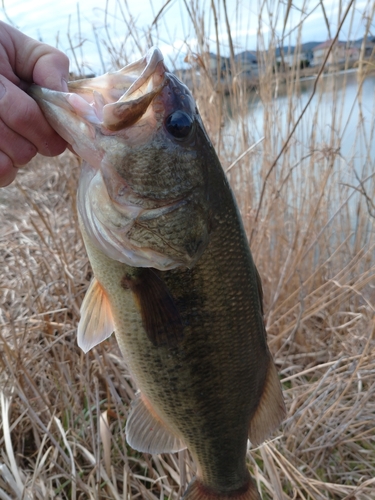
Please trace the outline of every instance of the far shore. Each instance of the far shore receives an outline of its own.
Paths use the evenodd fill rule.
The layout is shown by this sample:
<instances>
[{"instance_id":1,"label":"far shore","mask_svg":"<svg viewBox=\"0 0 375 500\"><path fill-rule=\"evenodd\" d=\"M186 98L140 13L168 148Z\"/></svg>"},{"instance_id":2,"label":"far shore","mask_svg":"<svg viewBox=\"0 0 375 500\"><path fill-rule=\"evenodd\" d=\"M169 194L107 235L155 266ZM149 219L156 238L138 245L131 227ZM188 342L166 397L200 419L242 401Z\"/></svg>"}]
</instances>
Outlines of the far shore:
<instances>
[{"instance_id":1,"label":"far shore","mask_svg":"<svg viewBox=\"0 0 375 500\"><path fill-rule=\"evenodd\" d=\"M220 82L216 82L216 86L215 91L222 92L226 95L230 94L230 90L236 82L250 91L259 89L260 78L258 74L249 75L244 72L233 77L229 74L225 74L221 79ZM320 70L320 66L312 66L305 68L297 69L291 68L286 71L279 71L274 74L274 84L284 84L291 79L299 79L300 82L316 79ZM322 75L323 77L335 74L341 74L359 71L359 61L352 61L354 62L331 65L327 65L324 69ZM193 78L195 84L199 84L201 78L199 73L192 74L193 70L181 72L177 70L176 73L184 82L187 86L191 87ZM362 66L362 71L365 77L375 72L375 64L373 63L370 65L367 59Z\"/></svg>"}]
</instances>

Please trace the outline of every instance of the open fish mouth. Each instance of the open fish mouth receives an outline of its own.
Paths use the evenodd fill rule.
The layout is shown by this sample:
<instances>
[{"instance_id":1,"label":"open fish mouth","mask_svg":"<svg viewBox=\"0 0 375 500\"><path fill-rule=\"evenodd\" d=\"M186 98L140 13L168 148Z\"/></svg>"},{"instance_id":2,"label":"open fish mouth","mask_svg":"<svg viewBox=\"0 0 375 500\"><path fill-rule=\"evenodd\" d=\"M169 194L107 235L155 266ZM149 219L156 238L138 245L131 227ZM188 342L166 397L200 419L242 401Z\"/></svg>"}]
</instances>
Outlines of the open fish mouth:
<instances>
[{"instance_id":1,"label":"open fish mouth","mask_svg":"<svg viewBox=\"0 0 375 500\"><path fill-rule=\"evenodd\" d=\"M98 77L68 82L69 93L58 92L32 85L28 92L36 100L55 129L68 143L73 151L92 165L98 168L97 161L103 152L97 143L89 145L96 137L98 130L104 134L116 133L134 125L147 111L151 102L162 90L167 83L166 68L163 61L163 57L159 49L153 47L143 58L115 72L106 74Z\"/></svg>"},{"instance_id":2,"label":"open fish mouth","mask_svg":"<svg viewBox=\"0 0 375 500\"><path fill-rule=\"evenodd\" d=\"M69 91L74 93L70 99L75 99L75 95L79 94L79 98L89 103L91 110L82 102L75 102L75 109L82 110L82 118L94 120L93 112L100 124L109 131L114 132L130 126L138 121L154 98L158 95L166 83L165 68L162 55L159 49L155 48L149 51L142 59L116 72L87 80L72 81L68 85Z\"/></svg>"},{"instance_id":3,"label":"open fish mouth","mask_svg":"<svg viewBox=\"0 0 375 500\"><path fill-rule=\"evenodd\" d=\"M52 91L33 85L28 91L38 103L51 125L68 143L71 150L84 160L78 190L78 209L85 229L97 248L111 258L135 267L154 267L161 270L167 270L182 266L191 267L201 255L208 241L207 214L204 205L205 197L200 186L201 173L194 174L191 163L197 157L192 133L196 130L197 113L194 101L189 91L166 67L160 50L152 47L143 58L118 71L93 78L69 82L69 93ZM172 115L175 119L169 128L178 135L173 137L167 132L165 122ZM176 238L171 230L172 225L179 236ZM185 233L181 229L184 225L188 228Z\"/></svg>"}]
</instances>

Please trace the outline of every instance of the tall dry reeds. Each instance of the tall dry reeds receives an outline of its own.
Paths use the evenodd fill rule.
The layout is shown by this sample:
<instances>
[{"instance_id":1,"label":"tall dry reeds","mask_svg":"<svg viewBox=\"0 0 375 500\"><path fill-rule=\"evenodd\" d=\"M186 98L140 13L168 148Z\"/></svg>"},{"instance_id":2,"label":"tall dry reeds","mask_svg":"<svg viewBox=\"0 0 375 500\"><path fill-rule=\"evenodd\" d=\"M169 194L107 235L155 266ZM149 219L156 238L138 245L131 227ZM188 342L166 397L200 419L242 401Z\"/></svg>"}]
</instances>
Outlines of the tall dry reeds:
<instances>
[{"instance_id":1,"label":"tall dry reeds","mask_svg":"<svg viewBox=\"0 0 375 500\"><path fill-rule=\"evenodd\" d=\"M374 59L366 58L362 49L357 72L322 75L303 82L299 68L277 71L275 49L289 44L288 21L292 15L298 40L308 13L322 8L332 38L343 36L330 26L323 2L296 10L291 3L265 2L259 5L258 49L259 83L249 92L240 66L234 61L236 27L225 2L213 1L209 4L185 0L182 9L195 33L195 46L186 34L186 47L198 64L186 75L206 125L236 194L253 253L263 281L268 340L282 380L289 415L278 435L249 454L249 466L264 499L375 499L375 333L374 322L375 276L374 244L375 154L374 145L375 101L372 96ZM178 498L195 470L189 454L151 456L137 453L125 444L124 427L130 403L136 389L113 337L84 356L75 343L80 306L92 274L77 227L75 201L79 163L69 152L57 159L38 158L22 171L16 183L0 192L0 204L4 215L1 231L0 430L0 499L67 499ZM155 12L155 22L149 31L139 31L129 3L116 4L124 22L124 38L119 45L108 30L101 46L106 48L113 65L122 65L157 40L165 9ZM225 53L218 27L214 41L208 37L207 19L214 25L227 27L227 54L231 61L231 74L224 73L221 78L209 67L208 52ZM363 11L367 34L371 34L375 9L370 1ZM342 7L337 25L354 15L355 1ZM241 5L238 1L235 19L241 19ZM278 30L279 18L285 20L284 30Z\"/></svg>"}]
</instances>

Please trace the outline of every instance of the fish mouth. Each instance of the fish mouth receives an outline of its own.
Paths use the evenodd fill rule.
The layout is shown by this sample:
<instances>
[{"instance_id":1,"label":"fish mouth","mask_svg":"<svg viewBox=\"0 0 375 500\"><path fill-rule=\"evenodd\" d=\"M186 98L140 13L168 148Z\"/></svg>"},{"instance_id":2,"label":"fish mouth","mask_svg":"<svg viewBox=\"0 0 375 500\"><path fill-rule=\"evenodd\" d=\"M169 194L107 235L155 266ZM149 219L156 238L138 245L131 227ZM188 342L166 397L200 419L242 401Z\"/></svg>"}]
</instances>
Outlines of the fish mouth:
<instances>
[{"instance_id":1,"label":"fish mouth","mask_svg":"<svg viewBox=\"0 0 375 500\"><path fill-rule=\"evenodd\" d=\"M130 127L136 123L145 115L151 115L150 105L168 83L167 69L164 64L163 56L158 48L152 47L144 57L120 70L97 77L68 82L69 93L54 91L35 85L29 87L28 92L38 103L52 127L67 141L73 152L95 167L99 169L101 160L105 154L105 147L97 142L93 144L99 134L106 136L114 135L118 137Z\"/></svg>"},{"instance_id":2,"label":"fish mouth","mask_svg":"<svg viewBox=\"0 0 375 500\"><path fill-rule=\"evenodd\" d=\"M207 240L207 229L205 223L205 210L197 199L195 179L188 172L183 189L174 189L167 175L165 182L155 177L155 183L150 183L147 179L147 166L135 168L136 164L143 165L144 150L152 167L154 159L147 146L154 141L159 152L177 147L166 133L163 119L179 108L192 115L196 112L194 102L187 88L168 72L159 49L152 47L144 57L120 70L97 77L75 81L68 83L68 93L54 91L33 85L29 89L29 93L37 102L52 127L68 142L71 150L84 160L78 190L78 210L85 230L97 248L109 257L134 267L153 267L163 271L183 266L190 267L197 261ZM196 226L191 223L190 210L198 212ZM175 220L179 223L176 236L170 231ZM196 154L187 148L183 151L191 158ZM174 172L172 179L180 183L181 177ZM187 226L186 231L179 229Z\"/></svg>"},{"instance_id":3,"label":"fish mouth","mask_svg":"<svg viewBox=\"0 0 375 500\"><path fill-rule=\"evenodd\" d=\"M120 101L124 102L145 94L144 84L149 86L151 77L160 77L159 83L163 82L164 74L166 70L162 53L158 48L154 47L148 51L146 55L139 60L130 64L115 72L106 74L98 77L73 81L68 83L68 88L72 92L81 94L88 102L92 101L93 92L97 91L101 93L104 99L109 103Z\"/></svg>"},{"instance_id":4,"label":"fish mouth","mask_svg":"<svg viewBox=\"0 0 375 500\"><path fill-rule=\"evenodd\" d=\"M167 83L166 70L161 52L158 48L151 48L143 58L116 72L107 74L96 78L79 80L68 83L69 92L78 95L92 107L98 119L104 128L112 132L116 132L137 122L146 111L152 101L162 90Z\"/></svg>"}]
</instances>

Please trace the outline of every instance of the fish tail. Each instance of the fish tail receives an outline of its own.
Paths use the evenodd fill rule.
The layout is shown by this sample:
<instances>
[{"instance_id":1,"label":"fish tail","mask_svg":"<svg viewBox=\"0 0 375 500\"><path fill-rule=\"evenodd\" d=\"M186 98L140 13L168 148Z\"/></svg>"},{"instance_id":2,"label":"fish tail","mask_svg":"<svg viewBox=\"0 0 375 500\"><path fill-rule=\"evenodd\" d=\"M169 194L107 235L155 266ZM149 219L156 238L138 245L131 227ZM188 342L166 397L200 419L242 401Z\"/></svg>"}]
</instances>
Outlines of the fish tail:
<instances>
[{"instance_id":1,"label":"fish tail","mask_svg":"<svg viewBox=\"0 0 375 500\"><path fill-rule=\"evenodd\" d=\"M262 500L254 483L251 478L243 487L236 491L229 491L221 493L213 490L207 487L198 479L194 478L183 495L182 500Z\"/></svg>"}]
</instances>

